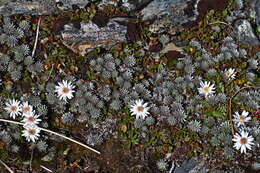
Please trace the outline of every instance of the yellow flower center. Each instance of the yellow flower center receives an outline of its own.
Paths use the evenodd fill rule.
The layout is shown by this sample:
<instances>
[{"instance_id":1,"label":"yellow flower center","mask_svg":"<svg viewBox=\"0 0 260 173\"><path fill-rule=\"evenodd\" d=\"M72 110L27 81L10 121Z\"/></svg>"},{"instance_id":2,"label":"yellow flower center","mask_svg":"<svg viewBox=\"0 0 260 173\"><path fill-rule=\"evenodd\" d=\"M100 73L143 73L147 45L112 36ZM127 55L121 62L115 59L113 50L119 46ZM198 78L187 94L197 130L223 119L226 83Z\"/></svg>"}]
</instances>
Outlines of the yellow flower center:
<instances>
[{"instance_id":1,"label":"yellow flower center","mask_svg":"<svg viewBox=\"0 0 260 173\"><path fill-rule=\"evenodd\" d=\"M247 139L245 138L241 138L240 140L240 144L243 145L247 144Z\"/></svg>"},{"instance_id":2,"label":"yellow flower center","mask_svg":"<svg viewBox=\"0 0 260 173\"><path fill-rule=\"evenodd\" d=\"M204 87L203 89L207 94L209 92L209 88L208 87Z\"/></svg>"},{"instance_id":3,"label":"yellow flower center","mask_svg":"<svg viewBox=\"0 0 260 173\"><path fill-rule=\"evenodd\" d=\"M143 112L144 111L144 107L142 106L138 106L137 109L138 112Z\"/></svg>"}]
</instances>

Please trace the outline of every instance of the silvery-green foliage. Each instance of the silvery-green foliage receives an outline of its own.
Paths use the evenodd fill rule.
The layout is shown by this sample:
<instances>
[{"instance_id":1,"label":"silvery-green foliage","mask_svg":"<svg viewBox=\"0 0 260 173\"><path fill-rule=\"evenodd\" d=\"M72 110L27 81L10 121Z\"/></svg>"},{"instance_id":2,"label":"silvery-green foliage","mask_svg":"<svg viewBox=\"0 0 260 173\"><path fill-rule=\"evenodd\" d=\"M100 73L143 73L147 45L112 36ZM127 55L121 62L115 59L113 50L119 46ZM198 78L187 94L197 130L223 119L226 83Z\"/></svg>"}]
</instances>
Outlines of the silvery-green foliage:
<instances>
[{"instance_id":1,"label":"silvery-green foliage","mask_svg":"<svg viewBox=\"0 0 260 173\"><path fill-rule=\"evenodd\" d=\"M55 102L56 104L54 106L54 111L60 114L62 114L66 112L66 105L62 102L63 103L59 102L58 101L58 105L57 102Z\"/></svg>"},{"instance_id":2,"label":"silvery-green foliage","mask_svg":"<svg viewBox=\"0 0 260 173\"><path fill-rule=\"evenodd\" d=\"M199 50L203 49L202 48L201 44L197 41L193 40L191 42L190 40L190 44L189 42L190 46L195 47Z\"/></svg>"},{"instance_id":3,"label":"silvery-green foliage","mask_svg":"<svg viewBox=\"0 0 260 173\"><path fill-rule=\"evenodd\" d=\"M118 99L114 100L110 103L110 108L117 111L121 109L122 105L121 101Z\"/></svg>"},{"instance_id":4,"label":"silvery-green foliage","mask_svg":"<svg viewBox=\"0 0 260 173\"><path fill-rule=\"evenodd\" d=\"M29 30L30 26L29 22L25 20L23 20L19 23L19 27L22 29L26 31L27 30Z\"/></svg>"},{"instance_id":5,"label":"silvery-green foliage","mask_svg":"<svg viewBox=\"0 0 260 173\"><path fill-rule=\"evenodd\" d=\"M217 134L219 135L217 136L219 140L220 140L222 145L224 146L228 146L232 145L232 136L226 133L219 133L221 134Z\"/></svg>"},{"instance_id":6,"label":"silvery-green foliage","mask_svg":"<svg viewBox=\"0 0 260 173\"><path fill-rule=\"evenodd\" d=\"M34 62L34 61L33 57L29 56L26 56L24 59L24 64L27 66L29 66L33 64Z\"/></svg>"},{"instance_id":7,"label":"silvery-green foliage","mask_svg":"<svg viewBox=\"0 0 260 173\"><path fill-rule=\"evenodd\" d=\"M257 69L258 67L258 61L254 59L249 59L247 60L248 66L248 68L251 69Z\"/></svg>"},{"instance_id":8,"label":"silvery-green foliage","mask_svg":"<svg viewBox=\"0 0 260 173\"><path fill-rule=\"evenodd\" d=\"M53 160L54 159L56 154L55 153L55 149L53 152L53 149L50 153L49 151L48 154L47 154L43 157L40 159L43 161L49 162Z\"/></svg>"},{"instance_id":9,"label":"silvery-green foliage","mask_svg":"<svg viewBox=\"0 0 260 173\"><path fill-rule=\"evenodd\" d=\"M221 142L220 144L220 140L216 137L218 136L214 136L212 137L211 137L210 141L211 145L215 147L220 146Z\"/></svg>"},{"instance_id":10,"label":"silvery-green foliage","mask_svg":"<svg viewBox=\"0 0 260 173\"><path fill-rule=\"evenodd\" d=\"M220 93L216 95L216 100L220 103L225 103L227 101L227 97L224 93Z\"/></svg>"},{"instance_id":11,"label":"silvery-green foliage","mask_svg":"<svg viewBox=\"0 0 260 173\"><path fill-rule=\"evenodd\" d=\"M170 39L168 35L164 34L159 37L159 41L164 45L167 45L165 44L169 43Z\"/></svg>"},{"instance_id":12,"label":"silvery-green foliage","mask_svg":"<svg viewBox=\"0 0 260 173\"><path fill-rule=\"evenodd\" d=\"M43 71L44 69L43 68L43 64L40 62L35 62L37 63L33 64L34 71L39 73Z\"/></svg>"},{"instance_id":13,"label":"silvery-green foliage","mask_svg":"<svg viewBox=\"0 0 260 173\"><path fill-rule=\"evenodd\" d=\"M206 98L206 102L212 106L216 106L218 103L218 101L215 95L211 95L207 97Z\"/></svg>"},{"instance_id":14,"label":"silvery-green foliage","mask_svg":"<svg viewBox=\"0 0 260 173\"><path fill-rule=\"evenodd\" d=\"M90 109L89 113L91 117L95 119L101 116L101 112L100 109L96 108L95 108L91 110Z\"/></svg>"},{"instance_id":15,"label":"silvery-green foliage","mask_svg":"<svg viewBox=\"0 0 260 173\"><path fill-rule=\"evenodd\" d=\"M217 72L215 69L209 69L208 72L207 72L210 77L212 77L216 76Z\"/></svg>"},{"instance_id":16,"label":"silvery-green foliage","mask_svg":"<svg viewBox=\"0 0 260 173\"><path fill-rule=\"evenodd\" d=\"M47 106L42 104L38 104L36 107L37 111L38 114L44 116L46 116L48 113L48 107Z\"/></svg>"},{"instance_id":17,"label":"silvery-green foliage","mask_svg":"<svg viewBox=\"0 0 260 173\"><path fill-rule=\"evenodd\" d=\"M124 63L125 64L130 67L134 66L136 64L136 60L134 56L126 56L123 61Z\"/></svg>"},{"instance_id":18,"label":"silvery-green foliage","mask_svg":"<svg viewBox=\"0 0 260 173\"><path fill-rule=\"evenodd\" d=\"M174 116L171 116L167 117L167 123L172 126L176 125L177 121L177 120Z\"/></svg>"},{"instance_id":19,"label":"silvery-green foliage","mask_svg":"<svg viewBox=\"0 0 260 173\"><path fill-rule=\"evenodd\" d=\"M260 52L259 50L256 54L257 58L260 58Z\"/></svg>"},{"instance_id":20,"label":"silvery-green foliage","mask_svg":"<svg viewBox=\"0 0 260 173\"><path fill-rule=\"evenodd\" d=\"M187 128L188 126L188 129L194 132L199 132L201 129L201 123L200 122L196 120L193 120L189 122Z\"/></svg>"},{"instance_id":21,"label":"silvery-green foliage","mask_svg":"<svg viewBox=\"0 0 260 173\"><path fill-rule=\"evenodd\" d=\"M17 145L15 144L11 146L11 152L16 153L18 153L20 149L21 148Z\"/></svg>"},{"instance_id":22,"label":"silvery-green foliage","mask_svg":"<svg viewBox=\"0 0 260 173\"><path fill-rule=\"evenodd\" d=\"M59 101L58 97L54 94L52 93L46 93L46 99L49 104L53 105Z\"/></svg>"},{"instance_id":23,"label":"silvery-green foliage","mask_svg":"<svg viewBox=\"0 0 260 173\"><path fill-rule=\"evenodd\" d=\"M37 149L41 152L46 152L47 150L48 145L45 141L41 140L39 141L38 141L36 145Z\"/></svg>"},{"instance_id":24,"label":"silvery-green foliage","mask_svg":"<svg viewBox=\"0 0 260 173\"><path fill-rule=\"evenodd\" d=\"M17 70L11 72L11 77L13 81L16 81L20 79L22 75L20 71L15 71Z\"/></svg>"},{"instance_id":25,"label":"silvery-green foliage","mask_svg":"<svg viewBox=\"0 0 260 173\"><path fill-rule=\"evenodd\" d=\"M139 128L138 129L143 127L145 123L143 119L136 119L135 118L134 123L135 128Z\"/></svg>"},{"instance_id":26,"label":"silvery-green foliage","mask_svg":"<svg viewBox=\"0 0 260 173\"><path fill-rule=\"evenodd\" d=\"M10 145L12 141L13 141L11 136L10 135L8 131L4 130L0 132L0 137L3 142L8 146Z\"/></svg>"},{"instance_id":27,"label":"silvery-green foliage","mask_svg":"<svg viewBox=\"0 0 260 173\"><path fill-rule=\"evenodd\" d=\"M155 125L155 118L154 118L150 116L149 116L145 119L145 123L149 126L153 125L154 123Z\"/></svg>"},{"instance_id":28,"label":"silvery-green foliage","mask_svg":"<svg viewBox=\"0 0 260 173\"><path fill-rule=\"evenodd\" d=\"M63 114L61 118L61 122L65 124L70 124L74 122L75 120L74 116L71 112L67 112Z\"/></svg>"},{"instance_id":29,"label":"silvery-green foliage","mask_svg":"<svg viewBox=\"0 0 260 173\"><path fill-rule=\"evenodd\" d=\"M247 55L247 51L244 49L239 49L240 57L243 57Z\"/></svg>"},{"instance_id":30,"label":"silvery-green foliage","mask_svg":"<svg viewBox=\"0 0 260 173\"><path fill-rule=\"evenodd\" d=\"M220 130L224 133L229 133L230 131L230 122L226 120L227 121L221 122L221 124L219 126L219 130Z\"/></svg>"},{"instance_id":31,"label":"silvery-green foliage","mask_svg":"<svg viewBox=\"0 0 260 173\"><path fill-rule=\"evenodd\" d=\"M250 81L254 81L256 76L253 72L249 72L247 73L246 74L246 78Z\"/></svg>"},{"instance_id":32,"label":"silvery-green foliage","mask_svg":"<svg viewBox=\"0 0 260 173\"><path fill-rule=\"evenodd\" d=\"M238 8L238 9L242 9L244 7L244 3L243 0L235 0L235 3Z\"/></svg>"},{"instance_id":33,"label":"silvery-green foliage","mask_svg":"<svg viewBox=\"0 0 260 173\"><path fill-rule=\"evenodd\" d=\"M178 61L176 65L176 68L180 70L184 68L184 64L182 62Z\"/></svg>"},{"instance_id":34,"label":"silvery-green foliage","mask_svg":"<svg viewBox=\"0 0 260 173\"><path fill-rule=\"evenodd\" d=\"M251 108L256 110L260 108L260 91L259 89L255 89L257 90L244 91L240 93L239 94L238 96L240 100L240 103L247 106L251 107Z\"/></svg>"},{"instance_id":35,"label":"silvery-green foliage","mask_svg":"<svg viewBox=\"0 0 260 173\"><path fill-rule=\"evenodd\" d=\"M232 160L234 160L235 152L234 154L234 149L230 147L226 146L225 148L224 146L224 155L227 159Z\"/></svg>"},{"instance_id":36,"label":"silvery-green foliage","mask_svg":"<svg viewBox=\"0 0 260 173\"><path fill-rule=\"evenodd\" d=\"M161 160L157 161L157 163L156 163L159 170L164 171L166 171L167 170L169 166L166 160L164 159L159 159Z\"/></svg>"},{"instance_id":37,"label":"silvery-green foliage","mask_svg":"<svg viewBox=\"0 0 260 173\"><path fill-rule=\"evenodd\" d=\"M101 134L94 134L90 133L87 137L87 141L86 141L88 145L94 146L99 145L103 142L104 139L103 138Z\"/></svg>"},{"instance_id":38,"label":"silvery-green foliage","mask_svg":"<svg viewBox=\"0 0 260 173\"><path fill-rule=\"evenodd\" d=\"M173 112L173 116L174 114L175 116L179 123L180 122L185 122L188 115L182 110L177 111Z\"/></svg>"},{"instance_id":39,"label":"silvery-green foliage","mask_svg":"<svg viewBox=\"0 0 260 173\"><path fill-rule=\"evenodd\" d=\"M170 107L168 106L162 106L158 107L160 108L160 115L167 116L169 116L171 113Z\"/></svg>"},{"instance_id":40,"label":"silvery-green foliage","mask_svg":"<svg viewBox=\"0 0 260 173\"><path fill-rule=\"evenodd\" d=\"M0 63L5 65L8 64L11 59L9 55L5 54L1 54L0 57Z\"/></svg>"},{"instance_id":41,"label":"silvery-green foliage","mask_svg":"<svg viewBox=\"0 0 260 173\"><path fill-rule=\"evenodd\" d=\"M90 117L84 114L79 114L81 115L77 116L77 121L81 123L82 123L89 120Z\"/></svg>"},{"instance_id":42,"label":"silvery-green foliage","mask_svg":"<svg viewBox=\"0 0 260 173\"><path fill-rule=\"evenodd\" d=\"M201 133L205 135L209 134L210 130L208 126L204 125L202 125L201 132Z\"/></svg>"},{"instance_id":43,"label":"silvery-green foliage","mask_svg":"<svg viewBox=\"0 0 260 173\"><path fill-rule=\"evenodd\" d=\"M47 92L50 93L54 94L55 92L55 87L56 85L52 82L48 82L45 87Z\"/></svg>"},{"instance_id":44,"label":"silvery-green foliage","mask_svg":"<svg viewBox=\"0 0 260 173\"><path fill-rule=\"evenodd\" d=\"M29 99L25 101L29 101L29 102L32 106L37 107L40 103L41 105L41 98L37 96L31 96L28 98Z\"/></svg>"}]
</instances>

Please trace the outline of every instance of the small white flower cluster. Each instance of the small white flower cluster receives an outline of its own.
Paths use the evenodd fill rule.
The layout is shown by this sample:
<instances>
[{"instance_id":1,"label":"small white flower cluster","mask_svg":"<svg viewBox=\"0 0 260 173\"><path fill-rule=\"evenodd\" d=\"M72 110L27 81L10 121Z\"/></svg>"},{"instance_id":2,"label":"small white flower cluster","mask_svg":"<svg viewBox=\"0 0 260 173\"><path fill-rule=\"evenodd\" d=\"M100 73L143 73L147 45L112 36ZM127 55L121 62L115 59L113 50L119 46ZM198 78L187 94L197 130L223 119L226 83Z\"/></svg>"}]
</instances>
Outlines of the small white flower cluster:
<instances>
[{"instance_id":1,"label":"small white flower cluster","mask_svg":"<svg viewBox=\"0 0 260 173\"><path fill-rule=\"evenodd\" d=\"M234 147L234 148L238 150L240 149L241 153L246 153L246 149L247 149L251 150L251 146L254 145L253 140L254 142L254 138L251 136L249 136L249 133L243 130L240 130L240 133L237 133L235 134L233 139L231 139L235 142ZM200 88L198 88L199 93L206 96L204 97L207 97L211 96L215 93L214 88L215 90L214 84L210 84L212 83L205 81L207 82L201 82L200 84ZM237 112L233 115L235 119L234 120L235 123L237 123L237 127L244 126L250 119L251 121L251 117L248 117L248 112L244 110L242 113L243 114L240 114ZM230 70L225 70L225 74L228 78L230 80L235 79L235 70L233 69L228 69Z\"/></svg>"},{"instance_id":2,"label":"small white flower cluster","mask_svg":"<svg viewBox=\"0 0 260 173\"><path fill-rule=\"evenodd\" d=\"M73 92L76 92L73 90L75 87L72 83L65 80L62 80L64 81L58 83L58 86L55 86L55 91L58 95L59 99L64 101L67 102L67 99L71 99L73 96Z\"/></svg>"},{"instance_id":3,"label":"small white flower cluster","mask_svg":"<svg viewBox=\"0 0 260 173\"><path fill-rule=\"evenodd\" d=\"M214 91L215 89L214 84L210 84L212 83L206 81L204 82L201 81L200 84L200 88L198 88L199 93L203 95L205 95L205 97L211 96L214 95L215 91ZM229 68L230 69L225 69L224 74L227 78L229 80L233 80L235 79L235 75L236 75L235 69Z\"/></svg>"},{"instance_id":4,"label":"small white flower cluster","mask_svg":"<svg viewBox=\"0 0 260 173\"><path fill-rule=\"evenodd\" d=\"M237 133L235 134L233 140L235 142L234 147L235 148L238 150L240 149L241 153L246 153L246 149L252 150L251 149L251 145L254 145L253 140L254 142L254 138L251 136L249 136L249 133L244 131L245 130L241 130L239 135L239 133ZM248 117L249 112L248 112L244 110L243 109L242 114L240 114L237 112L236 111L234 115L234 119L233 121L238 124L237 125L238 127L243 126L245 126L245 122L246 123L251 120L251 117Z\"/></svg>"},{"instance_id":5,"label":"small white flower cluster","mask_svg":"<svg viewBox=\"0 0 260 173\"><path fill-rule=\"evenodd\" d=\"M6 102L6 106L4 109L9 113L11 118L15 119L16 117L17 116L22 115L23 119L22 121L24 124L23 126L24 128L22 136L25 136L27 141L29 142L31 141L35 142L38 139L40 131L40 128L37 126L41 120L39 117L40 116L36 114L31 105L29 105L27 101L20 104L20 101L13 99L11 101L11 99Z\"/></svg>"}]
</instances>

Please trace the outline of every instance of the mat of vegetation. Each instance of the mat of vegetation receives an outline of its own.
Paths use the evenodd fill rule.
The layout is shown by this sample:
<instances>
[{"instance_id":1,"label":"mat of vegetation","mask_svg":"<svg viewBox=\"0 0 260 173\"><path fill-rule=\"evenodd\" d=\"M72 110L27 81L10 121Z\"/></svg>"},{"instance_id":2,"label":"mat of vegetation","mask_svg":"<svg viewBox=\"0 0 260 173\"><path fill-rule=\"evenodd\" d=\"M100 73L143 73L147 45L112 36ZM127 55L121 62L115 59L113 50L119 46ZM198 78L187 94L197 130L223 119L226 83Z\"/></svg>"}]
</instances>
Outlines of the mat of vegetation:
<instances>
[{"instance_id":1,"label":"mat of vegetation","mask_svg":"<svg viewBox=\"0 0 260 173\"><path fill-rule=\"evenodd\" d=\"M141 0L137 1L127 0L21 0L0 0L0 172L31 172L36 173L43 172L72 173L82 172L91 173L138 173L152 173L167 172L171 173L242 172L260 172L260 65L260 0Z\"/></svg>"}]
</instances>

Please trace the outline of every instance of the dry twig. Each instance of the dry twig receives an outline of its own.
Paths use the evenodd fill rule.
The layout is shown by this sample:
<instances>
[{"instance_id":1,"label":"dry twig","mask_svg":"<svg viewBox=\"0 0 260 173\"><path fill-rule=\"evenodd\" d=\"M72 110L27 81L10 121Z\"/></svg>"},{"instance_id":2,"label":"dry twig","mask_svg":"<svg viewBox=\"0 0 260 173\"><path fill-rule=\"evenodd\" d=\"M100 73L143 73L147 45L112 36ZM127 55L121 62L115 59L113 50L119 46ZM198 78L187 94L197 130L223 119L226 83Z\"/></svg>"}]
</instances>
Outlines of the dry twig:
<instances>
[{"instance_id":1,"label":"dry twig","mask_svg":"<svg viewBox=\"0 0 260 173\"><path fill-rule=\"evenodd\" d=\"M53 134L60 137L68 140L75 143L80 145L98 154L102 154L100 152L82 143L71 138L65 136L53 131L43 128L39 127L40 130L43 131ZM11 120L1 119L0 120L1 122L5 122L15 124L24 126L23 125L25 124L23 123Z\"/></svg>"},{"instance_id":2,"label":"dry twig","mask_svg":"<svg viewBox=\"0 0 260 173\"><path fill-rule=\"evenodd\" d=\"M33 58L36 50L39 34L39 28L41 20L41 18L39 18L38 21L36 32L36 36L33 49L31 57L32 56Z\"/></svg>"},{"instance_id":3,"label":"dry twig","mask_svg":"<svg viewBox=\"0 0 260 173\"><path fill-rule=\"evenodd\" d=\"M11 168L6 165L1 159L0 162L10 173L14 173L11 169Z\"/></svg>"},{"instance_id":4,"label":"dry twig","mask_svg":"<svg viewBox=\"0 0 260 173\"><path fill-rule=\"evenodd\" d=\"M49 169L42 165L39 166L48 172L53 173L53 171Z\"/></svg>"}]
</instances>

